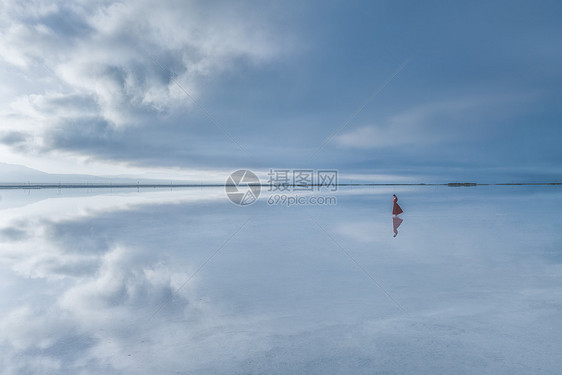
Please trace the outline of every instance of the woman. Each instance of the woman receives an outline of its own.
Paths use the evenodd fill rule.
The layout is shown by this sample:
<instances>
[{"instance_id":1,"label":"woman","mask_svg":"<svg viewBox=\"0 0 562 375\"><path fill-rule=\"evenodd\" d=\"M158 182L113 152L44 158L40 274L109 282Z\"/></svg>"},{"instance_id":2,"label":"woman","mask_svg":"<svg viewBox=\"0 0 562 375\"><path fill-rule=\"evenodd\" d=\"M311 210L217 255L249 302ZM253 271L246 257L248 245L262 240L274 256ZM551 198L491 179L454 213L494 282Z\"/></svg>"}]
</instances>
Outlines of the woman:
<instances>
[{"instance_id":1,"label":"woman","mask_svg":"<svg viewBox=\"0 0 562 375\"><path fill-rule=\"evenodd\" d=\"M392 214L395 215L401 214L403 211L399 205L398 206L398 202L397 204L398 199L396 195L393 195L393 209Z\"/></svg>"}]
</instances>

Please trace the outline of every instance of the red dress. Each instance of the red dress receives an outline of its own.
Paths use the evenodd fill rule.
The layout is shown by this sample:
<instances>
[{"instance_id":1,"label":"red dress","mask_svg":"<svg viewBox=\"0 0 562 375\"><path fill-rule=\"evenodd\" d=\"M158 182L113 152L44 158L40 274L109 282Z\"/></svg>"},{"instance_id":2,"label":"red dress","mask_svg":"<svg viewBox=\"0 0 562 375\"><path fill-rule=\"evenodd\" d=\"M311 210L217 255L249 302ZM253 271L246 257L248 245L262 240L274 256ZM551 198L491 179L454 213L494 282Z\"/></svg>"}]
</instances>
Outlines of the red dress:
<instances>
[{"instance_id":1,"label":"red dress","mask_svg":"<svg viewBox=\"0 0 562 375\"><path fill-rule=\"evenodd\" d=\"M395 197L394 199L393 197L393 209L392 214L395 215L401 214L403 211L399 205L397 204L397 200L399 200Z\"/></svg>"}]
</instances>

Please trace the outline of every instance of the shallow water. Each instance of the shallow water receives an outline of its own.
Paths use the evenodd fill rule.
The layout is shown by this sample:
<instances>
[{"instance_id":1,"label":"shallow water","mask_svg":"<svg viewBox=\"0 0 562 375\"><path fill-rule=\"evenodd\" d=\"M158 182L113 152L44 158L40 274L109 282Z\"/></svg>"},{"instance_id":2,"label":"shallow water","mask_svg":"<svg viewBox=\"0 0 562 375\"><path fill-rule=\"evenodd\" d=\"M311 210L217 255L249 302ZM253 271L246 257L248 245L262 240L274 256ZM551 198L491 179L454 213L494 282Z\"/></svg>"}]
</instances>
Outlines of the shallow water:
<instances>
[{"instance_id":1,"label":"shallow water","mask_svg":"<svg viewBox=\"0 0 562 375\"><path fill-rule=\"evenodd\" d=\"M223 189L125 190L0 190L0 278L4 293L0 303L0 360L5 373L65 373L327 374L418 373L447 374L558 374L562 369L562 216L562 188L553 186L456 188L423 186L417 187L339 188L336 205L268 206L266 193L254 205L239 207L227 200ZM397 235L393 237L392 196L395 192L404 211Z\"/></svg>"}]
</instances>

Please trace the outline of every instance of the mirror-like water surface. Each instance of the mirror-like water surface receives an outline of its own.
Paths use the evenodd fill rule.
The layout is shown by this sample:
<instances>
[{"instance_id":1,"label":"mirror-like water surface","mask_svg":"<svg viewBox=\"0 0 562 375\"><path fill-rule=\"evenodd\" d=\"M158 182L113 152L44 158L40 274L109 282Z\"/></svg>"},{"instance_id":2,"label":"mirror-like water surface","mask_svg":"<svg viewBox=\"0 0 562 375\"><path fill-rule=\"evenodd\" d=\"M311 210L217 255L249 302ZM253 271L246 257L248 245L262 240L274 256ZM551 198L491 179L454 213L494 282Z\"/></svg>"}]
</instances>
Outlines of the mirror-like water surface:
<instances>
[{"instance_id":1,"label":"mirror-like water surface","mask_svg":"<svg viewBox=\"0 0 562 375\"><path fill-rule=\"evenodd\" d=\"M4 373L61 373L304 374L441 373L500 374L559 373L562 356L562 231L562 190L556 187L500 187L450 188L446 187L384 188L340 188L336 205L297 206L267 205L267 195L251 206L241 207L228 202L222 189L101 191L11 190L0 191L0 278L4 297L0 301L0 361ZM398 221L391 214L394 192L405 212Z\"/></svg>"}]
</instances>

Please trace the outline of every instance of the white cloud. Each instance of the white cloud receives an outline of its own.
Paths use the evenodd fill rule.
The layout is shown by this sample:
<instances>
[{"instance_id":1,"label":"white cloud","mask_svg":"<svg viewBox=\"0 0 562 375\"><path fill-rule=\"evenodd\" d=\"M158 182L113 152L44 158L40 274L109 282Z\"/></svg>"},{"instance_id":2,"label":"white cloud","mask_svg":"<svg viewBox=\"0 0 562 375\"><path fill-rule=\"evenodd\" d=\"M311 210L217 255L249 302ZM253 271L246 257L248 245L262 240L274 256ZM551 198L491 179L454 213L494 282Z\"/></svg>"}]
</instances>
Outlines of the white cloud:
<instances>
[{"instance_id":1,"label":"white cloud","mask_svg":"<svg viewBox=\"0 0 562 375\"><path fill-rule=\"evenodd\" d=\"M41 79L28 86L28 92L0 105L0 112L4 123L2 131L26 131L28 145L6 146L19 154L23 148L28 155L42 155L63 150L77 156L86 155L97 158L106 151L83 148L84 144L91 146L107 143L107 139L97 138L98 124L103 123L110 129L173 127L167 123L172 115L192 110L194 102L176 85L176 81L195 98L205 92L203 82L243 64L257 65L277 59L282 51L286 56L290 44L286 33L277 33L274 25L263 20L266 15L254 5L223 2L209 6L206 2L165 0L157 2L137 1L124 3L103 1L73 3L45 1L22 2L10 1L2 3L0 25L4 31L0 36L0 54L4 61L3 70ZM110 146L117 152L125 152L137 141L133 137L120 140L126 144ZM61 132L69 134L67 140L76 146L70 151L52 139L61 136ZM72 137L79 132L83 137L75 142ZM50 78L48 85L43 79L46 72ZM173 151L178 146L171 138ZM136 159L124 154L121 159ZM90 123L94 133L89 132Z\"/></svg>"},{"instance_id":2,"label":"white cloud","mask_svg":"<svg viewBox=\"0 0 562 375\"><path fill-rule=\"evenodd\" d=\"M195 83L199 77L218 73L234 65L240 57L256 63L269 60L277 55L284 40L259 22L259 18L245 13L251 11L250 6L237 12L228 2L208 10L202 3L191 2L161 1L156 7L153 2L140 1L127 3L85 3L68 7L64 2L43 8L34 4L16 6L12 3L4 7L6 14L1 21L7 30L0 40L4 60L18 66L31 69L37 63L49 66L69 91L76 90L95 95L107 112L121 104L155 106L164 105L174 98L186 102L184 94L178 91L170 80L169 73L175 73L178 81L191 90L195 90ZM163 71L158 63L162 64L169 71Z\"/></svg>"}]
</instances>

